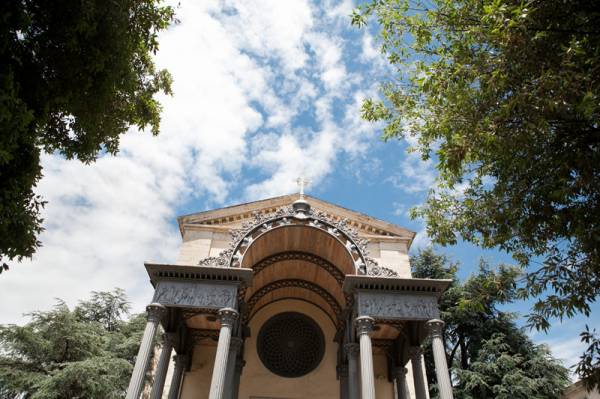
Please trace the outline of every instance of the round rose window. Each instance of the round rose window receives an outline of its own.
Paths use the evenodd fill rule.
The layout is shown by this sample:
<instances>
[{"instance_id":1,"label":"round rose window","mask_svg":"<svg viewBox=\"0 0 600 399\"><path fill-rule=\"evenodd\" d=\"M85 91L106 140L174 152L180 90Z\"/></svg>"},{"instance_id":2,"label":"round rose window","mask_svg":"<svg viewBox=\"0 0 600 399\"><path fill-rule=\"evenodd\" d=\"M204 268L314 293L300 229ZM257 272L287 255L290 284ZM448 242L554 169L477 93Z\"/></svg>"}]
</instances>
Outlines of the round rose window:
<instances>
[{"instance_id":1,"label":"round rose window","mask_svg":"<svg viewBox=\"0 0 600 399\"><path fill-rule=\"evenodd\" d=\"M303 314L295 312L286 312L274 316L263 325L259 332L257 340L257 349L260 359L267 369L280 376L291 378L300 377L314 370L322 360L324 353L325 342L323 334L319 326L310 318Z\"/></svg>"}]
</instances>

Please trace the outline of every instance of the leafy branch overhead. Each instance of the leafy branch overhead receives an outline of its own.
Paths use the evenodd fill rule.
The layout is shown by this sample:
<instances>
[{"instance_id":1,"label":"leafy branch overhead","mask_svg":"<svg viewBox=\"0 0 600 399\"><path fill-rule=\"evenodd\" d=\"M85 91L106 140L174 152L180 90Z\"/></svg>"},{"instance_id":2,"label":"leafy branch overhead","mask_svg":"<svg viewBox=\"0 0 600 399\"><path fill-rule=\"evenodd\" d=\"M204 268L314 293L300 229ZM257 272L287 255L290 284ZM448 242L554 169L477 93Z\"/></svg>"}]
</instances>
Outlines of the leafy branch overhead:
<instances>
[{"instance_id":1,"label":"leafy branch overhead","mask_svg":"<svg viewBox=\"0 0 600 399\"><path fill-rule=\"evenodd\" d=\"M510 252L527 272L522 297L537 298L528 322L539 329L547 329L552 318L571 317L578 313L589 315L590 307L600 292L600 31L600 10L595 2L551 0L375 0L359 6L352 16L354 25L363 26L375 18L382 53L388 60L396 75L381 84L381 98L365 100L362 111L364 119L385 122L383 137L389 139L410 137L421 157L435 161L439 176L425 203L412 214L426 219L428 233L436 243L454 244L463 239L486 248L497 248ZM592 384L600 381L599 370L587 367L578 369Z\"/></svg>"},{"instance_id":2,"label":"leafy branch overhead","mask_svg":"<svg viewBox=\"0 0 600 399\"><path fill-rule=\"evenodd\" d=\"M40 211L46 202L33 191L42 174L39 154L58 152L69 159L76 158L86 163L93 162L101 152L115 154L118 150L120 136L132 126L158 134L161 108L154 95L160 92L171 94L171 77L167 71L156 69L152 56L158 49L158 33L168 27L174 20L173 8L161 4L161 0L120 0L108 2L101 0L82 1L66 0L48 1L4 1L0 6L0 107L0 260L20 260L33 254L40 244L38 236L42 229ZM0 271L7 268L6 262L1 262Z\"/></svg>"}]
</instances>

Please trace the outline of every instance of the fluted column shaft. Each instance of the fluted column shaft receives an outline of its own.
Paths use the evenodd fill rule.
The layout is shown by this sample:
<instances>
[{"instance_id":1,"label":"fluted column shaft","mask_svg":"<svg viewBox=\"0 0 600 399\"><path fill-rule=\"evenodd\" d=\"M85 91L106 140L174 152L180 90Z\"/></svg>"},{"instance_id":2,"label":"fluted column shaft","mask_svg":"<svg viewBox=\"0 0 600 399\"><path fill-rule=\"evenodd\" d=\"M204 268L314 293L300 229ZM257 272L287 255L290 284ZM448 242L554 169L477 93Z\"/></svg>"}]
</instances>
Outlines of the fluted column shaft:
<instances>
[{"instance_id":1,"label":"fluted column shaft","mask_svg":"<svg viewBox=\"0 0 600 399\"><path fill-rule=\"evenodd\" d=\"M150 361L154 345L154 338L160 321L167 311L163 305L156 303L152 303L146 307L147 315L147 322L137 356L136 361L127 392L126 399L138 399L144 386L144 377Z\"/></svg>"},{"instance_id":2,"label":"fluted column shaft","mask_svg":"<svg viewBox=\"0 0 600 399\"><path fill-rule=\"evenodd\" d=\"M413 374L413 378L415 389L415 393L416 399L428 399L428 385L424 374L423 353L422 348L418 346L414 346L409 348L409 354L411 361Z\"/></svg>"},{"instance_id":3,"label":"fluted column shaft","mask_svg":"<svg viewBox=\"0 0 600 399\"><path fill-rule=\"evenodd\" d=\"M438 385L440 399L453 399L453 392L447 363L445 350L442 337L444 322L438 319L433 319L426 323L430 332L434 360Z\"/></svg>"},{"instance_id":4,"label":"fluted column shaft","mask_svg":"<svg viewBox=\"0 0 600 399\"><path fill-rule=\"evenodd\" d=\"M369 333L373 330L374 324L374 319L368 316L361 316L356 319L356 327L359 338L361 367L361 383L362 399L375 399L375 390L374 377L373 358L371 338L370 338Z\"/></svg>"},{"instance_id":5,"label":"fluted column shaft","mask_svg":"<svg viewBox=\"0 0 600 399\"><path fill-rule=\"evenodd\" d=\"M358 360L359 362L360 349L358 343L348 343L344 345L348 360L348 395L349 399L360 399L359 392L360 387L359 384L360 380L359 369Z\"/></svg>"},{"instance_id":6,"label":"fluted column shaft","mask_svg":"<svg viewBox=\"0 0 600 399\"><path fill-rule=\"evenodd\" d=\"M150 396L150 399L161 399L163 391L167 372L170 360L173 346L173 335L169 333L165 333L163 336L163 345L161 351L154 378L154 380Z\"/></svg>"},{"instance_id":7,"label":"fluted column shaft","mask_svg":"<svg viewBox=\"0 0 600 399\"><path fill-rule=\"evenodd\" d=\"M223 399L224 385L225 378L227 367L227 362L232 330L233 325L238 316L238 312L236 310L229 308L224 308L219 311L221 325L213 370L209 395L209 399Z\"/></svg>"},{"instance_id":8,"label":"fluted column shaft","mask_svg":"<svg viewBox=\"0 0 600 399\"><path fill-rule=\"evenodd\" d=\"M224 399L233 399L234 389L234 381L236 369L236 359L243 342L242 338L234 337L230 341L227 363L225 381L224 391L223 396Z\"/></svg>"},{"instance_id":9,"label":"fluted column shaft","mask_svg":"<svg viewBox=\"0 0 600 399\"><path fill-rule=\"evenodd\" d=\"M174 356L175 365L168 396L168 399L178 399L179 392L182 379L183 373L186 367L188 359L187 355L182 354L178 354Z\"/></svg>"},{"instance_id":10,"label":"fluted column shaft","mask_svg":"<svg viewBox=\"0 0 600 399\"><path fill-rule=\"evenodd\" d=\"M392 370L396 387L397 399L411 399L407 381L406 376L408 370L404 367L396 367Z\"/></svg>"}]
</instances>

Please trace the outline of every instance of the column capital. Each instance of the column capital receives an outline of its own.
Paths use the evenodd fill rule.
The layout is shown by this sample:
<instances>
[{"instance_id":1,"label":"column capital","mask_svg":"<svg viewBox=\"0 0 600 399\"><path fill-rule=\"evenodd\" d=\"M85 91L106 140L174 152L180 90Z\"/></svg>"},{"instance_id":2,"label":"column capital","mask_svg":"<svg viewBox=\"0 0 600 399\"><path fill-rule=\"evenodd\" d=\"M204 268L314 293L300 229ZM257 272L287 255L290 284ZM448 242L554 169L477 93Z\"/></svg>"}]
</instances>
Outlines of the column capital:
<instances>
[{"instance_id":1,"label":"column capital","mask_svg":"<svg viewBox=\"0 0 600 399\"><path fill-rule=\"evenodd\" d=\"M418 357L420 361L420 357L423 353L423 348L420 346L411 346L408 348L409 356L412 358Z\"/></svg>"},{"instance_id":2,"label":"column capital","mask_svg":"<svg viewBox=\"0 0 600 399\"><path fill-rule=\"evenodd\" d=\"M344 349L348 357L354 359L358 359L358 357L360 353L360 347L358 343L348 343L344 344Z\"/></svg>"},{"instance_id":3,"label":"column capital","mask_svg":"<svg viewBox=\"0 0 600 399\"><path fill-rule=\"evenodd\" d=\"M235 309L231 308L221 308L218 313L220 318L221 326L227 326L232 327L234 323L237 319L239 315L239 314Z\"/></svg>"},{"instance_id":4,"label":"column capital","mask_svg":"<svg viewBox=\"0 0 600 399\"><path fill-rule=\"evenodd\" d=\"M153 322L160 322L160 321L166 313L167 311L166 307L159 303L152 303L146 306L147 317L148 321Z\"/></svg>"},{"instance_id":5,"label":"column capital","mask_svg":"<svg viewBox=\"0 0 600 399\"><path fill-rule=\"evenodd\" d=\"M445 324L443 320L437 319L431 319L425 323L432 337L442 337L443 328Z\"/></svg>"},{"instance_id":6,"label":"column capital","mask_svg":"<svg viewBox=\"0 0 600 399\"><path fill-rule=\"evenodd\" d=\"M356 327L358 335L368 334L368 333L372 331L374 327L375 321L372 317L368 316L360 316L355 319Z\"/></svg>"},{"instance_id":7,"label":"column capital","mask_svg":"<svg viewBox=\"0 0 600 399\"><path fill-rule=\"evenodd\" d=\"M394 378L395 379L400 378L404 378L406 375L408 371L407 368L402 366L402 367L396 366L398 367L393 367L391 371Z\"/></svg>"}]
</instances>

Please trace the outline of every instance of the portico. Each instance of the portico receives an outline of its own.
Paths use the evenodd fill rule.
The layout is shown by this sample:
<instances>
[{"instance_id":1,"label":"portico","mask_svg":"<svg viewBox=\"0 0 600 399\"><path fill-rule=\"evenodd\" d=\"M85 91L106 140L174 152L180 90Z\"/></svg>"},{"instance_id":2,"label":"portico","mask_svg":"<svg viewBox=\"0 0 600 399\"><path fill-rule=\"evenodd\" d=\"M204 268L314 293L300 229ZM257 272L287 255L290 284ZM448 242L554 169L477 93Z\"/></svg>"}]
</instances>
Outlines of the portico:
<instances>
[{"instance_id":1,"label":"portico","mask_svg":"<svg viewBox=\"0 0 600 399\"><path fill-rule=\"evenodd\" d=\"M184 242L177 265L146 264L146 270L155 289L154 297L148 308L148 321L127 395L128 399L138 398L142 389L159 322L166 333L155 371L151 397L228 399L241 398L383 398L429 398L420 345L428 335L433 343L436 371L440 392L443 399L453 398L441 334L442 329L437 302L450 281L411 279L407 253L415 233L314 198L295 195L282 197L186 216L179 219ZM165 377L169 366L173 371L169 382ZM173 352L176 362L168 366Z\"/></svg>"}]
</instances>

